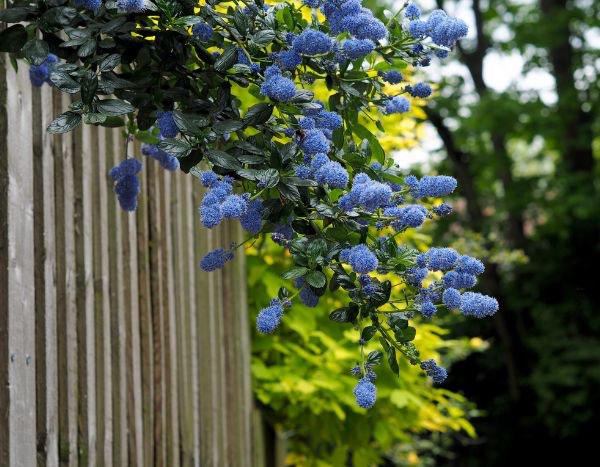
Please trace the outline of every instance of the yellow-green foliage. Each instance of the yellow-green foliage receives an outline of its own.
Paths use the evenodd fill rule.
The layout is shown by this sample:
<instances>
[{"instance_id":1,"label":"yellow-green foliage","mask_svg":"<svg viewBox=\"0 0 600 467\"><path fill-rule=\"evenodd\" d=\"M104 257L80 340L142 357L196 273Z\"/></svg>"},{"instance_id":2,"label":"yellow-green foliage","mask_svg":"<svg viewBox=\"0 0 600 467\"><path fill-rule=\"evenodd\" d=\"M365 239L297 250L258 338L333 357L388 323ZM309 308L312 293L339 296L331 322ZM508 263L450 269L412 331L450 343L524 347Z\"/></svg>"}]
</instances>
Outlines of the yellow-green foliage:
<instances>
[{"instance_id":1,"label":"yellow-green foliage","mask_svg":"<svg viewBox=\"0 0 600 467\"><path fill-rule=\"evenodd\" d=\"M278 430L289 435L288 463L300 466L343 466L349 452L356 466L373 466L398 443L408 444L421 433L428 431L444 432L461 430L474 437L474 431L466 416L470 404L460 395L431 385L421 370L400 358L400 379L396 378L384 363L376 367L378 394L377 403L369 411L357 408L352 391L357 381L348 371L359 359L358 332L348 325L328 321L329 312L342 305L334 294L327 293L316 308L311 309L297 302L285 314L281 326L273 336L253 334L253 349L252 368L255 396L267 409ZM282 248L268 240L260 246L248 249L248 284L253 323L259 310L275 297L282 283L280 275L292 263ZM441 351L446 357L441 360L446 366L450 363L447 357L462 358L470 352L483 347L480 340L443 340L444 329L430 323L419 323L415 342L424 358L438 358ZM408 450L409 462L418 464L418 457ZM376 349L375 341L366 350Z\"/></svg>"}]
</instances>

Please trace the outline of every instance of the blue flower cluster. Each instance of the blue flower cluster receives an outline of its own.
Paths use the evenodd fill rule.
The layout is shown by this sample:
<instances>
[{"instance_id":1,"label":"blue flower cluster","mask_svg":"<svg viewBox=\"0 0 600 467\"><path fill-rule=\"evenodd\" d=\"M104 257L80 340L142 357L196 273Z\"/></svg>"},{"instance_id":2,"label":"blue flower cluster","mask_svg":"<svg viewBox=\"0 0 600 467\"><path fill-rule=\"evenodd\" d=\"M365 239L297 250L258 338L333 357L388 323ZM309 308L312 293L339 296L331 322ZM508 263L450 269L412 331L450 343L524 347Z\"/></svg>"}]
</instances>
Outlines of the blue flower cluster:
<instances>
[{"instance_id":1,"label":"blue flower cluster","mask_svg":"<svg viewBox=\"0 0 600 467\"><path fill-rule=\"evenodd\" d=\"M418 19L413 19L409 24L409 31L415 39L420 39L429 36L436 45L452 48L458 40L466 36L468 31L468 27L462 20L449 16L442 10L436 10L432 12L426 22Z\"/></svg>"},{"instance_id":2,"label":"blue flower cluster","mask_svg":"<svg viewBox=\"0 0 600 467\"><path fill-rule=\"evenodd\" d=\"M50 72L52 71L52 66L58 62L58 57L50 52L41 64L37 65L31 65L29 72L30 79L33 86L37 87L41 87L45 83L52 84L49 79Z\"/></svg>"},{"instance_id":3,"label":"blue flower cluster","mask_svg":"<svg viewBox=\"0 0 600 467\"><path fill-rule=\"evenodd\" d=\"M74 3L78 6L80 6L90 10L95 11L99 8L102 2L101 0L74 0Z\"/></svg>"},{"instance_id":4,"label":"blue flower cluster","mask_svg":"<svg viewBox=\"0 0 600 467\"><path fill-rule=\"evenodd\" d=\"M378 265L377 257L373 254L365 244L360 244L351 248L342 250L339 255L340 260L349 263L354 271L360 274L366 274L375 270Z\"/></svg>"},{"instance_id":5,"label":"blue flower cluster","mask_svg":"<svg viewBox=\"0 0 600 467\"><path fill-rule=\"evenodd\" d=\"M390 84L397 84L403 81L403 77L402 73L396 70L391 70L389 71L381 72L381 76L383 80Z\"/></svg>"},{"instance_id":6,"label":"blue flower cluster","mask_svg":"<svg viewBox=\"0 0 600 467\"><path fill-rule=\"evenodd\" d=\"M212 251L205 255L201 261L200 265L201 269L208 272L223 268L226 263L234 258L233 254L230 250L226 250L219 248Z\"/></svg>"},{"instance_id":7,"label":"blue flower cluster","mask_svg":"<svg viewBox=\"0 0 600 467\"><path fill-rule=\"evenodd\" d=\"M385 107L384 109L386 114L389 115L397 113L407 113L410 109L410 101L406 97L402 96L394 96L385 102Z\"/></svg>"},{"instance_id":8,"label":"blue flower cluster","mask_svg":"<svg viewBox=\"0 0 600 467\"><path fill-rule=\"evenodd\" d=\"M327 19L329 23L331 33L337 35L345 32L349 33L358 39L369 39L373 41L377 41L386 38L388 34L387 28L381 21L374 17L371 11L367 8L362 7L361 0L349 0L345 1L335 0L326 0L320 9Z\"/></svg>"},{"instance_id":9,"label":"blue flower cluster","mask_svg":"<svg viewBox=\"0 0 600 467\"><path fill-rule=\"evenodd\" d=\"M439 384L443 383L447 377L447 371L442 367L438 366L434 359L430 359L424 361L420 363L421 368L425 371L428 376L431 377L434 383Z\"/></svg>"},{"instance_id":10,"label":"blue flower cluster","mask_svg":"<svg viewBox=\"0 0 600 467\"><path fill-rule=\"evenodd\" d=\"M455 178L448 176L425 176L416 183L416 178L412 177L409 181L405 180L405 184L411 188L411 194L417 198L430 197L442 197L450 194L457 188L457 182Z\"/></svg>"},{"instance_id":11,"label":"blue flower cluster","mask_svg":"<svg viewBox=\"0 0 600 467\"><path fill-rule=\"evenodd\" d=\"M155 145L149 144L143 144L141 149L143 155L150 157L158 161L161 166L165 169L171 171L176 171L179 167L179 160L175 157L165 152L160 149Z\"/></svg>"},{"instance_id":12,"label":"blue flower cluster","mask_svg":"<svg viewBox=\"0 0 600 467\"><path fill-rule=\"evenodd\" d=\"M261 94L266 96L276 101L282 102L286 102L290 100L295 96L297 91L294 82L290 79L283 76L280 68L276 66L270 66L265 71L265 80L260 89Z\"/></svg>"},{"instance_id":13,"label":"blue flower cluster","mask_svg":"<svg viewBox=\"0 0 600 467\"><path fill-rule=\"evenodd\" d=\"M292 45L293 50L298 54L313 56L314 55L325 54L331 51L333 44L332 39L326 34L320 31L310 29L306 29L299 35L294 38Z\"/></svg>"},{"instance_id":14,"label":"blue flower cluster","mask_svg":"<svg viewBox=\"0 0 600 467\"><path fill-rule=\"evenodd\" d=\"M205 22L199 22L194 24L192 28L192 35L205 42L213 38L214 33L213 29L210 25Z\"/></svg>"},{"instance_id":15,"label":"blue flower cluster","mask_svg":"<svg viewBox=\"0 0 600 467\"><path fill-rule=\"evenodd\" d=\"M283 304L277 299L272 299L270 306L265 308L260 311L257 318L256 327L258 331L264 334L272 334L279 325L283 314Z\"/></svg>"},{"instance_id":16,"label":"blue flower cluster","mask_svg":"<svg viewBox=\"0 0 600 467\"><path fill-rule=\"evenodd\" d=\"M418 82L413 86L408 84L405 89L411 96L416 97L424 98L428 97L432 94L432 90L430 85L426 83L422 82Z\"/></svg>"},{"instance_id":17,"label":"blue flower cluster","mask_svg":"<svg viewBox=\"0 0 600 467\"><path fill-rule=\"evenodd\" d=\"M364 173L359 173L354 177L352 187L350 191L342 196L338 201L339 207L343 210L347 212L351 211L356 208L361 207L368 212L372 212L378 209L389 205L393 194L391 187L389 185L373 180Z\"/></svg>"},{"instance_id":18,"label":"blue flower cluster","mask_svg":"<svg viewBox=\"0 0 600 467\"><path fill-rule=\"evenodd\" d=\"M172 138L176 137L179 132L178 128L173 117L173 113L170 111L158 111L157 114L156 126L158 127L161 136L165 138Z\"/></svg>"},{"instance_id":19,"label":"blue flower cluster","mask_svg":"<svg viewBox=\"0 0 600 467\"><path fill-rule=\"evenodd\" d=\"M245 218L244 224L251 224L255 227L258 222L256 218L260 216L260 211L255 204L249 214L248 203L250 196L247 192L241 195L233 194L233 179L226 178L219 180L218 176L212 172L206 172L201 175L201 179L204 186L211 189L204 195L200 209L201 220L204 226L208 228L213 228L220 224L224 218L236 218L241 219L244 215L250 215L252 219Z\"/></svg>"},{"instance_id":20,"label":"blue flower cluster","mask_svg":"<svg viewBox=\"0 0 600 467\"><path fill-rule=\"evenodd\" d=\"M119 11L130 13L137 13L145 11L147 6L145 0L116 0L116 4Z\"/></svg>"},{"instance_id":21,"label":"blue flower cluster","mask_svg":"<svg viewBox=\"0 0 600 467\"><path fill-rule=\"evenodd\" d=\"M119 165L115 166L109 171L109 175L115 182L114 190L117 195L121 208L126 211L134 211L137 207L137 197L140 191L140 183L137 174L142 170L142 165L140 161L132 158L123 160Z\"/></svg>"},{"instance_id":22,"label":"blue flower cluster","mask_svg":"<svg viewBox=\"0 0 600 467\"><path fill-rule=\"evenodd\" d=\"M415 228L421 226L424 222L428 213L427 209L421 205L417 204L403 206L386 208L383 212L384 216L394 218L390 221L390 225L397 231L399 231L409 227Z\"/></svg>"},{"instance_id":23,"label":"blue flower cluster","mask_svg":"<svg viewBox=\"0 0 600 467\"><path fill-rule=\"evenodd\" d=\"M353 391L356 399L356 402L359 407L368 409L374 406L376 399L376 394L377 392L376 387L367 377L360 379Z\"/></svg>"},{"instance_id":24,"label":"blue flower cluster","mask_svg":"<svg viewBox=\"0 0 600 467\"><path fill-rule=\"evenodd\" d=\"M355 60L363 57L367 55L372 52L375 48L374 42L369 39L346 39L342 44L342 49L344 53L344 56L351 60Z\"/></svg>"}]
</instances>

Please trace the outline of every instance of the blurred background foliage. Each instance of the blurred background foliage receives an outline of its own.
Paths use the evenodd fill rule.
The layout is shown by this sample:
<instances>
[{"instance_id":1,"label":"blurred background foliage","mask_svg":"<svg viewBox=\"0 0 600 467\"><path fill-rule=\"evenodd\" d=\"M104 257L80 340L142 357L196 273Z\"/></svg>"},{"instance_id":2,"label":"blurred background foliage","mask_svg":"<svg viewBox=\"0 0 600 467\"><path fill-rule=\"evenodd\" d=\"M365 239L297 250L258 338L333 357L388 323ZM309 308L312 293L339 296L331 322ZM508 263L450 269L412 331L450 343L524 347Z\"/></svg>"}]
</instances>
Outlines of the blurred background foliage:
<instances>
[{"instance_id":1,"label":"blurred background foliage","mask_svg":"<svg viewBox=\"0 0 600 467\"><path fill-rule=\"evenodd\" d=\"M431 388L415 368L403 367L399 381L381 366L378 403L366 415L354 407L351 390L355 380L345 371L356 362L356 332L326 320L327 312L338 305L330 294L315 310L295 305L284 320L282 330L275 338L255 338L253 371L257 399L266 406L271 420L288 435L291 453L288 459L298 465L430 465L501 466L516 462L542 464L573 463L596 456L595 438L600 428L600 287L596 284L600 259L600 197L598 191L598 159L600 155L600 2L593 0L424 0L417 3L426 11L440 7L470 23L470 35L445 62L416 72L418 76L439 83L437 94L411 117L392 122L383 119L387 131L377 134L387 152L399 150L396 160L417 175L434 172L452 174L459 180L454 215L428 226L420 238L411 239L418 247L429 244L452 246L483 258L488 268L479 288L499 299L502 311L490 320L469 320L453 315L418 326L419 344L425 356L441 354L442 363L451 366L444 389ZM287 258L269 242L251 251L248 259L252 306L255 312L274 296ZM396 10L404 2L366 1L375 11ZM417 139L430 156L411 164Z\"/></svg>"}]
</instances>

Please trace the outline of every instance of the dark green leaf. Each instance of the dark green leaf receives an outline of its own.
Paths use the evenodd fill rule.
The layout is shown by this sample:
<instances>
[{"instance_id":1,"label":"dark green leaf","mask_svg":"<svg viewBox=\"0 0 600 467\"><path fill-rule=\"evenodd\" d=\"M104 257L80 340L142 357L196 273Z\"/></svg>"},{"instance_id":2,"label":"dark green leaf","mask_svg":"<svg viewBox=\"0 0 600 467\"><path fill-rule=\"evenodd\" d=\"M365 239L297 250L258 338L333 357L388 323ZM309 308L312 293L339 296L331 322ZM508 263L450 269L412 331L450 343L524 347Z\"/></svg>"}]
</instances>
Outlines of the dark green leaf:
<instances>
[{"instance_id":1,"label":"dark green leaf","mask_svg":"<svg viewBox=\"0 0 600 467\"><path fill-rule=\"evenodd\" d=\"M115 128L124 126L125 124L124 120L120 117L112 116L108 116L110 117L106 117L105 121L101 124L101 126L111 128Z\"/></svg>"},{"instance_id":2,"label":"dark green leaf","mask_svg":"<svg viewBox=\"0 0 600 467\"><path fill-rule=\"evenodd\" d=\"M399 376L399 367L397 362L396 351L395 347L391 346L387 346L389 347L386 350L387 360L389 365L392 372L398 376Z\"/></svg>"},{"instance_id":3,"label":"dark green leaf","mask_svg":"<svg viewBox=\"0 0 600 467\"><path fill-rule=\"evenodd\" d=\"M361 337L363 340L368 341L375 335L377 331L377 327L372 325L366 327L362 330Z\"/></svg>"},{"instance_id":4,"label":"dark green leaf","mask_svg":"<svg viewBox=\"0 0 600 467\"><path fill-rule=\"evenodd\" d=\"M108 99L100 101L96 102L97 111L108 116L117 116L129 113L134 111L135 109L132 105L124 101L117 99Z\"/></svg>"},{"instance_id":5,"label":"dark green leaf","mask_svg":"<svg viewBox=\"0 0 600 467\"><path fill-rule=\"evenodd\" d=\"M52 121L48 127L47 131L54 134L59 133L65 133L70 131L79 125L81 121L81 115L70 111L62 114Z\"/></svg>"},{"instance_id":6,"label":"dark green leaf","mask_svg":"<svg viewBox=\"0 0 600 467\"><path fill-rule=\"evenodd\" d=\"M0 11L0 22L11 23L15 23L27 20L30 15L37 11L37 8L33 7L13 7L1 10Z\"/></svg>"},{"instance_id":7,"label":"dark green leaf","mask_svg":"<svg viewBox=\"0 0 600 467\"><path fill-rule=\"evenodd\" d=\"M84 58L82 57L87 57L91 55L95 52L97 45L96 40L94 39L88 39L80 46L77 52L78 56Z\"/></svg>"},{"instance_id":8,"label":"dark green leaf","mask_svg":"<svg viewBox=\"0 0 600 467\"><path fill-rule=\"evenodd\" d=\"M416 336L416 329L413 327L410 326L406 327L402 332L402 338L399 340L402 342L408 342L413 340Z\"/></svg>"},{"instance_id":9,"label":"dark green leaf","mask_svg":"<svg viewBox=\"0 0 600 467\"><path fill-rule=\"evenodd\" d=\"M307 179L303 179L298 177L285 177L281 179L283 180L282 181L287 184L297 186L316 186L318 185L316 181Z\"/></svg>"},{"instance_id":10,"label":"dark green leaf","mask_svg":"<svg viewBox=\"0 0 600 467\"><path fill-rule=\"evenodd\" d=\"M91 78L87 77L82 80L81 87L81 92L82 102L87 105L91 104L95 96L98 86L98 81L97 76L93 75Z\"/></svg>"},{"instance_id":11,"label":"dark green leaf","mask_svg":"<svg viewBox=\"0 0 600 467\"><path fill-rule=\"evenodd\" d=\"M212 128L218 134L225 134L234 132L239 130L243 128L243 123L239 120L225 120L223 121L215 122Z\"/></svg>"},{"instance_id":12,"label":"dark green leaf","mask_svg":"<svg viewBox=\"0 0 600 467\"><path fill-rule=\"evenodd\" d=\"M349 309L348 307L345 307L334 310L329 316L329 319L336 322L350 322L349 315Z\"/></svg>"},{"instance_id":13,"label":"dark green leaf","mask_svg":"<svg viewBox=\"0 0 600 467\"><path fill-rule=\"evenodd\" d=\"M266 122L271 116L273 111L274 105L265 103L260 103L251 107L246 114L243 119L244 125L249 126L254 126L259 125Z\"/></svg>"},{"instance_id":14,"label":"dark green leaf","mask_svg":"<svg viewBox=\"0 0 600 467\"><path fill-rule=\"evenodd\" d=\"M223 52L223 54L215 61L214 66L215 70L222 72L226 71L234 65L237 61L237 48L232 46Z\"/></svg>"},{"instance_id":15,"label":"dark green leaf","mask_svg":"<svg viewBox=\"0 0 600 467\"><path fill-rule=\"evenodd\" d=\"M287 280L289 279L293 279L304 276L309 270L307 268L303 267L293 267L282 274L282 278Z\"/></svg>"},{"instance_id":16,"label":"dark green leaf","mask_svg":"<svg viewBox=\"0 0 600 467\"><path fill-rule=\"evenodd\" d=\"M183 140L174 138L168 138L158 143L158 147L162 150L171 155L178 158L182 158L190 154L192 150L192 146L187 142Z\"/></svg>"},{"instance_id":17,"label":"dark green leaf","mask_svg":"<svg viewBox=\"0 0 600 467\"><path fill-rule=\"evenodd\" d=\"M49 78L52 83L59 89L64 92L71 94L76 93L80 91L80 84L71 77L68 73L62 71L54 70L50 72Z\"/></svg>"},{"instance_id":18,"label":"dark green leaf","mask_svg":"<svg viewBox=\"0 0 600 467\"><path fill-rule=\"evenodd\" d=\"M266 29L268 30L263 30L259 31L252 36L252 42L259 46L265 46L271 43L275 37L276 34L275 31Z\"/></svg>"},{"instance_id":19,"label":"dark green leaf","mask_svg":"<svg viewBox=\"0 0 600 467\"><path fill-rule=\"evenodd\" d=\"M326 276L322 272L318 271L312 271L306 275L305 279L308 284L316 288L320 288L325 286L327 281Z\"/></svg>"},{"instance_id":20,"label":"dark green leaf","mask_svg":"<svg viewBox=\"0 0 600 467\"><path fill-rule=\"evenodd\" d=\"M0 52L17 53L22 49L27 40L27 33L22 24L16 24L0 32Z\"/></svg>"},{"instance_id":21,"label":"dark green leaf","mask_svg":"<svg viewBox=\"0 0 600 467\"><path fill-rule=\"evenodd\" d=\"M242 168L241 164L239 162L236 158L229 154L225 152L217 150L206 150L205 154L208 160L215 165L227 169L234 170L238 170Z\"/></svg>"},{"instance_id":22,"label":"dark green leaf","mask_svg":"<svg viewBox=\"0 0 600 467\"><path fill-rule=\"evenodd\" d=\"M77 10L74 8L61 6L61 7L50 8L41 16L40 20L42 27L52 30L64 29L62 27L69 25L78 14Z\"/></svg>"},{"instance_id":23,"label":"dark green leaf","mask_svg":"<svg viewBox=\"0 0 600 467\"><path fill-rule=\"evenodd\" d=\"M295 186L283 183L279 183L278 188L281 195L284 198L295 203L300 201L301 197L297 187Z\"/></svg>"},{"instance_id":24,"label":"dark green leaf","mask_svg":"<svg viewBox=\"0 0 600 467\"><path fill-rule=\"evenodd\" d=\"M383 353L379 350L375 350L375 351L370 352L367 357L367 363L371 365L376 365L380 364L383 357Z\"/></svg>"},{"instance_id":25,"label":"dark green leaf","mask_svg":"<svg viewBox=\"0 0 600 467\"><path fill-rule=\"evenodd\" d=\"M279 182L279 172L275 169L269 169L262 171L258 174L257 179L263 184L265 188L271 188L276 186Z\"/></svg>"},{"instance_id":26,"label":"dark green leaf","mask_svg":"<svg viewBox=\"0 0 600 467\"><path fill-rule=\"evenodd\" d=\"M24 57L31 63L35 65L40 65L47 57L49 52L49 48L47 43L39 39L32 39L26 43L21 50Z\"/></svg>"},{"instance_id":27,"label":"dark green leaf","mask_svg":"<svg viewBox=\"0 0 600 467\"><path fill-rule=\"evenodd\" d=\"M89 113L84 116L84 123L96 125L97 124L101 124L105 122L107 118L107 116L102 114L96 113Z\"/></svg>"},{"instance_id":28,"label":"dark green leaf","mask_svg":"<svg viewBox=\"0 0 600 467\"><path fill-rule=\"evenodd\" d=\"M381 146L378 139L366 128L359 124L355 124L352 128L353 132L358 136L363 139L365 139L369 142L369 146L372 154L379 163L384 163L385 159L385 152Z\"/></svg>"},{"instance_id":29,"label":"dark green leaf","mask_svg":"<svg viewBox=\"0 0 600 467\"><path fill-rule=\"evenodd\" d=\"M102 60L98 66L99 71L102 72L110 71L120 64L121 58L120 54L111 54Z\"/></svg>"},{"instance_id":30,"label":"dark green leaf","mask_svg":"<svg viewBox=\"0 0 600 467\"><path fill-rule=\"evenodd\" d=\"M305 89L299 89L296 94L290 101L292 103L307 103L312 101L314 97L314 93L312 91Z\"/></svg>"}]
</instances>

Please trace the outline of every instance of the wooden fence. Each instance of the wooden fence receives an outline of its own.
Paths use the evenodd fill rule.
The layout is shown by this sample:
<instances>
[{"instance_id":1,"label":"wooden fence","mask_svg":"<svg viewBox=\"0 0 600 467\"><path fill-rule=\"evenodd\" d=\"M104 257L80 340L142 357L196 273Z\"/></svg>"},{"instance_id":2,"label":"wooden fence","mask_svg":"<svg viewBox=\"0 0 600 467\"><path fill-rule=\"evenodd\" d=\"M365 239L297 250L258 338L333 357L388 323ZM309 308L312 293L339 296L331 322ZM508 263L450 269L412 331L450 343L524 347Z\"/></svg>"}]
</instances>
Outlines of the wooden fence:
<instances>
[{"instance_id":1,"label":"wooden fence","mask_svg":"<svg viewBox=\"0 0 600 467\"><path fill-rule=\"evenodd\" d=\"M109 168L126 156L125 143L119 131L86 127L61 137L46 134L46 125L69 105L69 99L47 86L32 89L24 62L16 73L5 55L0 57L0 380L0 465L182 466L240 466L265 465L265 442L257 415L252 408L244 259L240 255L221 272L205 274L197 266L205 251L239 240L240 232L233 224L209 231L201 227L197 213L201 194L198 182L183 174L166 172L153 160L144 160L138 210L127 214L120 209L107 176ZM128 152L141 158L139 148L131 144Z\"/></svg>"}]
</instances>

